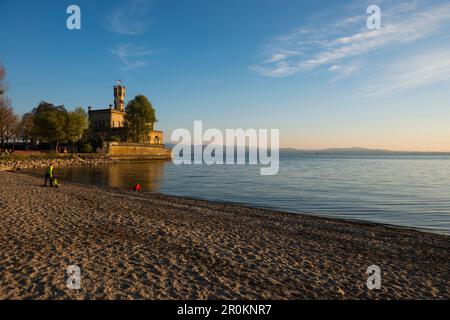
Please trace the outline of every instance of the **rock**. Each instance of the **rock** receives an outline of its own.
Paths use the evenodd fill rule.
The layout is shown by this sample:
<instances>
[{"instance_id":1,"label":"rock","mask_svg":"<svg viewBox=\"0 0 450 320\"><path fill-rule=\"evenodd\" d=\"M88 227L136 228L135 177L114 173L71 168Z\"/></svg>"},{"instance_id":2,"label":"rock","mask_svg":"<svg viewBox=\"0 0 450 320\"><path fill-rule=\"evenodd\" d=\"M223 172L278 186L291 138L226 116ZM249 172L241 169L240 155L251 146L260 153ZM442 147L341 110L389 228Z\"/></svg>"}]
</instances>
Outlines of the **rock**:
<instances>
[{"instance_id":1,"label":"rock","mask_svg":"<svg viewBox=\"0 0 450 320\"><path fill-rule=\"evenodd\" d=\"M37 159L15 160L10 160L0 161L0 171L13 170L21 170L37 168L43 168L49 165L50 162L53 162L56 167L79 166L84 165L103 165L119 163L120 161L110 159L107 157L99 157L93 156L85 159L77 157L62 159L55 159L51 160L47 159Z\"/></svg>"}]
</instances>

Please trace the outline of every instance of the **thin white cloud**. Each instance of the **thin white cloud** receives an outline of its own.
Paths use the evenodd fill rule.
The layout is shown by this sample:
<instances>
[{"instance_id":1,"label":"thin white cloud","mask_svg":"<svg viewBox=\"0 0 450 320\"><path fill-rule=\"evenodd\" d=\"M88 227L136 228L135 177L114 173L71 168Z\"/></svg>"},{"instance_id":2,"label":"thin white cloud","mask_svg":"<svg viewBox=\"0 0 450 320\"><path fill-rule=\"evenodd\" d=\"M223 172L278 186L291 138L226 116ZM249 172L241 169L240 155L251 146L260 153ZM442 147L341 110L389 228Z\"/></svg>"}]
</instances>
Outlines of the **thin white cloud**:
<instances>
[{"instance_id":1,"label":"thin white cloud","mask_svg":"<svg viewBox=\"0 0 450 320\"><path fill-rule=\"evenodd\" d=\"M373 80L364 86L359 93L366 96L376 96L390 94L400 91L411 89L450 80L450 49L435 50L406 58L388 65L381 74L375 76Z\"/></svg>"},{"instance_id":2,"label":"thin white cloud","mask_svg":"<svg viewBox=\"0 0 450 320\"><path fill-rule=\"evenodd\" d=\"M332 66L328 68L328 70L336 75L332 80L333 82L350 76L356 73L361 68L361 64L359 63L352 63L354 64L336 65L332 65Z\"/></svg>"},{"instance_id":3,"label":"thin white cloud","mask_svg":"<svg viewBox=\"0 0 450 320\"><path fill-rule=\"evenodd\" d=\"M300 54L299 52L291 50L279 50L279 51L274 53L266 62L267 63L272 63L281 61L286 60L286 59Z\"/></svg>"},{"instance_id":4,"label":"thin white cloud","mask_svg":"<svg viewBox=\"0 0 450 320\"><path fill-rule=\"evenodd\" d=\"M115 48L110 50L110 52L117 56L123 63L122 70L126 71L127 70L132 70L146 66L149 62L146 58L154 53L148 46L136 46L130 43L125 44L120 44Z\"/></svg>"},{"instance_id":5,"label":"thin white cloud","mask_svg":"<svg viewBox=\"0 0 450 320\"><path fill-rule=\"evenodd\" d=\"M346 18L339 20L336 22L335 22L333 27L336 28L341 28L351 26L356 24L357 23L364 23L365 21L365 17L360 15L356 15L354 16L346 17Z\"/></svg>"},{"instance_id":6,"label":"thin white cloud","mask_svg":"<svg viewBox=\"0 0 450 320\"><path fill-rule=\"evenodd\" d=\"M136 35L144 33L147 29L149 21L149 12L151 8L151 0L128 0L123 2L120 6L115 7L112 12L108 19L108 29L116 33L126 35Z\"/></svg>"},{"instance_id":7,"label":"thin white cloud","mask_svg":"<svg viewBox=\"0 0 450 320\"><path fill-rule=\"evenodd\" d=\"M290 33L276 37L266 44L263 51L261 62L251 67L251 69L262 75L272 77L285 77L323 67L329 68L334 65L338 65L349 59L379 50L390 46L399 45L416 41L434 33L435 31L440 30L450 22L450 3L438 5L419 5L417 1L409 1L388 8L382 7L382 25L380 30L368 30L365 26L365 20L367 16L363 9L361 16L351 16L317 29L300 28ZM354 31L348 31L350 25Z\"/></svg>"}]
</instances>

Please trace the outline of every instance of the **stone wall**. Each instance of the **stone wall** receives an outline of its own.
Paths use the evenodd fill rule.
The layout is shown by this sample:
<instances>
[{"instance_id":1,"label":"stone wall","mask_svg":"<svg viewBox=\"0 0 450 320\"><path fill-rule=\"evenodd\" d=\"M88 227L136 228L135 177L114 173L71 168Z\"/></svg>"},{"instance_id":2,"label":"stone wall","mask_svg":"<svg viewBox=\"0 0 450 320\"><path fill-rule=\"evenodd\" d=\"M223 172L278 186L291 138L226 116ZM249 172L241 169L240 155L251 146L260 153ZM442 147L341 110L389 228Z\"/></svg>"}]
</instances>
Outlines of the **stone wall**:
<instances>
[{"instance_id":1,"label":"stone wall","mask_svg":"<svg viewBox=\"0 0 450 320\"><path fill-rule=\"evenodd\" d=\"M157 145L161 144L162 146L163 142L163 132L161 131L151 131L150 134L150 139L149 143L153 144L157 144Z\"/></svg>"},{"instance_id":2,"label":"stone wall","mask_svg":"<svg viewBox=\"0 0 450 320\"><path fill-rule=\"evenodd\" d=\"M112 158L127 159L134 159L138 158L147 159L163 160L167 160L171 159L171 151L165 148L163 144L156 145L148 144L133 143L115 142L108 142L105 146L104 151L108 156Z\"/></svg>"}]
</instances>

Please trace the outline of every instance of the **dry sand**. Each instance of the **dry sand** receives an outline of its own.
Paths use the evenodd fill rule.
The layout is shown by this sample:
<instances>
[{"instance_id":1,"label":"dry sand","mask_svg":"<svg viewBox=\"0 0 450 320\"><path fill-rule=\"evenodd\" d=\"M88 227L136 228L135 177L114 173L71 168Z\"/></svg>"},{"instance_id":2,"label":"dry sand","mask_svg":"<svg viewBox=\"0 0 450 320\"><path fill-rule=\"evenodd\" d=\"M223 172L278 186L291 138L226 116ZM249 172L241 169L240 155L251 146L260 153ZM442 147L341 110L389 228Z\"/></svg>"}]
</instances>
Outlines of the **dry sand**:
<instances>
[{"instance_id":1,"label":"dry sand","mask_svg":"<svg viewBox=\"0 0 450 320\"><path fill-rule=\"evenodd\" d=\"M264 299L420 298L441 299L450 297L450 270L449 261L450 237L446 236L367 223L360 223L284 213L233 205L186 199L155 194L125 192L66 182L59 189L42 187L43 179L16 173L0 172L0 298L65 299ZM373 264L380 266L382 274L381 289L371 291L366 288L366 268ZM81 290L71 290L66 287L66 267L77 264L81 269Z\"/></svg>"}]
</instances>

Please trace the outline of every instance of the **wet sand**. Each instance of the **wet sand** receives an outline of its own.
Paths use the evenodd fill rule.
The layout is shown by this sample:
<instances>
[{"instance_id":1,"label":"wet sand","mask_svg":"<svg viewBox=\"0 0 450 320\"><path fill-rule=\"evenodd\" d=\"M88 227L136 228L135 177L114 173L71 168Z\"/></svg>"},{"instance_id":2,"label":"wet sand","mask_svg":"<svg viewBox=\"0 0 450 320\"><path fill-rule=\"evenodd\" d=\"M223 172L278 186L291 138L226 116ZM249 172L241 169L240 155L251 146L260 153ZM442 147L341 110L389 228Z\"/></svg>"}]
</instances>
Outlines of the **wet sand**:
<instances>
[{"instance_id":1,"label":"wet sand","mask_svg":"<svg viewBox=\"0 0 450 320\"><path fill-rule=\"evenodd\" d=\"M450 299L450 236L441 235L368 223L364 223L285 213L236 205L187 199L156 194L114 190L66 182L59 189L42 187L43 179L19 173L0 172L0 299L282 299ZM381 290L369 290L366 285L367 267L374 264L381 268ZM77 264L81 270L81 290L67 289L66 267Z\"/></svg>"}]
</instances>

